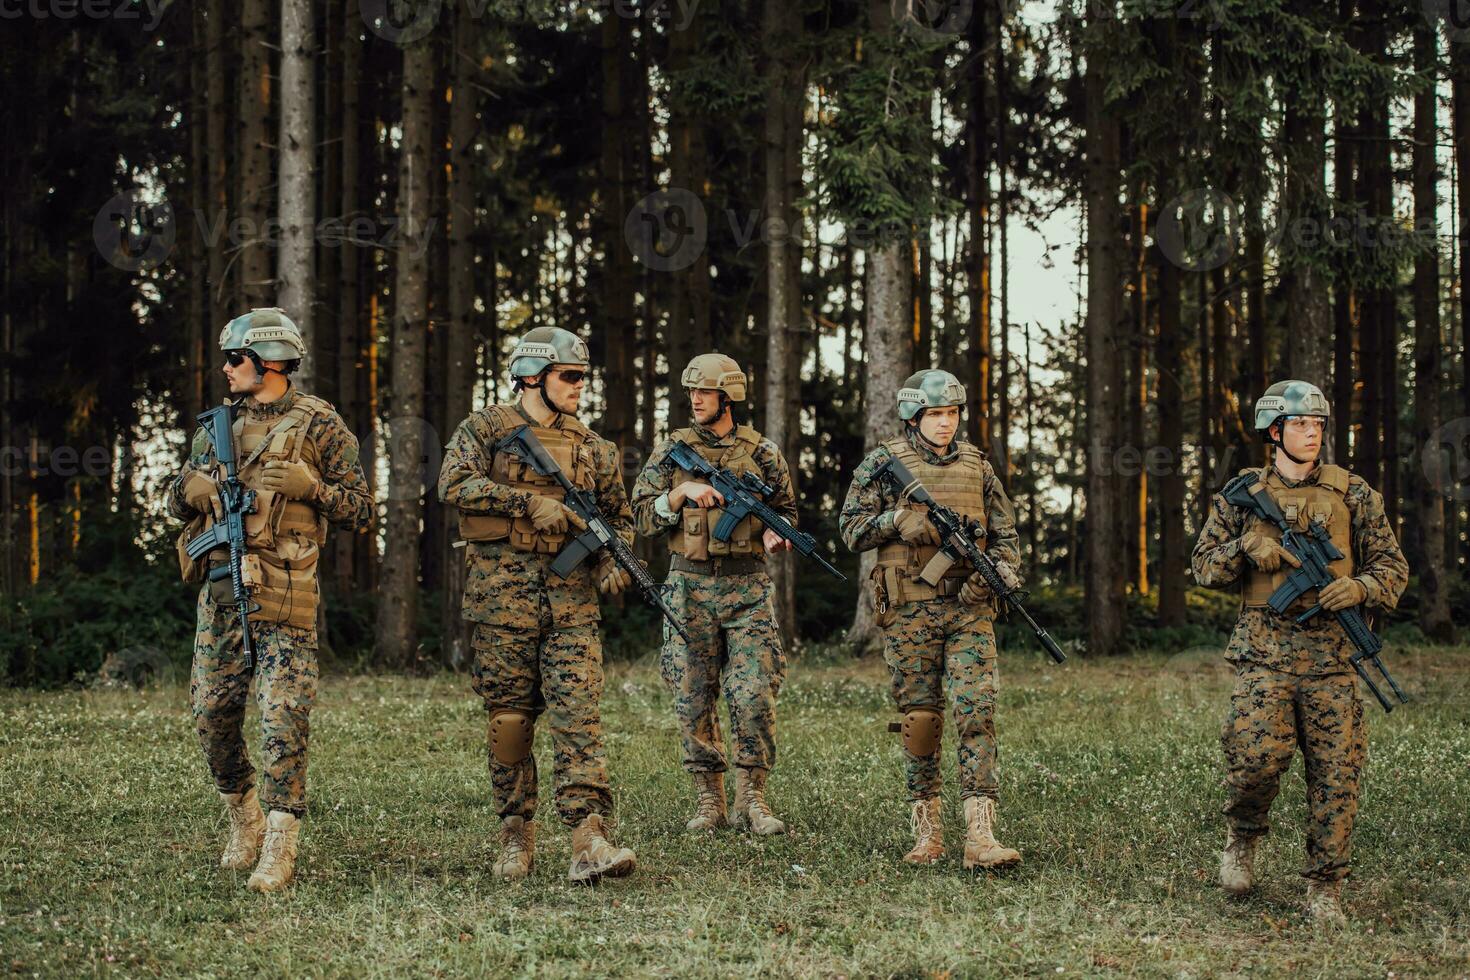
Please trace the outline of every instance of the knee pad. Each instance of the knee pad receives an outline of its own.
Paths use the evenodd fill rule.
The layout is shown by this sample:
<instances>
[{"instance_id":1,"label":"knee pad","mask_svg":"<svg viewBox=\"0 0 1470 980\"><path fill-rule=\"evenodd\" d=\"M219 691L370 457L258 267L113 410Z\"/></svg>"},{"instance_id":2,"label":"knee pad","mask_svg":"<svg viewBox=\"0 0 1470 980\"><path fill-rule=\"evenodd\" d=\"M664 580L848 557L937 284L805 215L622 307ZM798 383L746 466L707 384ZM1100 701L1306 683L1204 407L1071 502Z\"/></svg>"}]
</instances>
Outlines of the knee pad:
<instances>
[{"instance_id":1,"label":"knee pad","mask_svg":"<svg viewBox=\"0 0 1470 980\"><path fill-rule=\"evenodd\" d=\"M927 757L936 753L941 743L943 728L943 715L936 707L917 707L906 712L899 727L904 748L914 756Z\"/></svg>"},{"instance_id":2,"label":"knee pad","mask_svg":"<svg viewBox=\"0 0 1470 980\"><path fill-rule=\"evenodd\" d=\"M528 713L514 709L499 709L491 713L488 726L488 738L491 751L496 760L504 765L511 766L523 761L530 754L534 736L535 717Z\"/></svg>"}]
</instances>

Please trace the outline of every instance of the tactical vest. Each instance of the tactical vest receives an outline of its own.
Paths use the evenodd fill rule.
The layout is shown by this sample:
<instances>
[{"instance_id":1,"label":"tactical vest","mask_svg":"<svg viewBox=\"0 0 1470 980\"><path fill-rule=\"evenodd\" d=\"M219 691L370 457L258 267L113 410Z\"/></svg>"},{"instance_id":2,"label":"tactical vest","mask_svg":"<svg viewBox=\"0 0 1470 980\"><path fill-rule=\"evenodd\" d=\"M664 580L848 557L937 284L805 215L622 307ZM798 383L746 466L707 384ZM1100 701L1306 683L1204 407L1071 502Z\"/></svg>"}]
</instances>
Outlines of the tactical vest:
<instances>
[{"instance_id":1,"label":"tactical vest","mask_svg":"<svg viewBox=\"0 0 1470 980\"><path fill-rule=\"evenodd\" d=\"M259 488L259 477L267 461L302 462L318 482L323 478L318 448L307 436L312 418L334 411L327 401L297 392L293 406L281 416L253 420L242 413L234 419L233 432L239 458L238 474L242 483L257 492L255 510L243 517L247 551L242 569L244 581L260 611L251 614L252 621L281 623L306 629L316 627L319 592L317 569L320 551L327 538L327 521L312 502L288 500L283 494ZM234 602L229 578L210 582L211 595L217 603L228 605ZM219 548L206 556L210 568L228 563L228 549ZM208 528L218 515L209 513L199 525L200 531ZM224 468L215 461L216 478L224 479Z\"/></svg>"},{"instance_id":2,"label":"tactical vest","mask_svg":"<svg viewBox=\"0 0 1470 980\"><path fill-rule=\"evenodd\" d=\"M497 484L558 500L565 500L566 493L553 477L539 475L530 464L507 452L493 452L493 443L528 422L513 405L493 405L481 411L491 427L491 444L483 447L487 455L493 454L488 478ZM552 535L537 531L528 515L478 514L461 510L459 514L459 534L466 541L508 541L516 551L557 554L568 541L568 533ZM594 434L572 416L563 416L561 427L530 425L530 430L576 488L588 490L596 489L595 464L591 443Z\"/></svg>"},{"instance_id":3,"label":"tactical vest","mask_svg":"<svg viewBox=\"0 0 1470 980\"><path fill-rule=\"evenodd\" d=\"M1324 525L1333 544L1346 557L1327 566L1336 577L1353 575L1351 514L1346 505L1346 495L1349 484L1349 471L1336 465L1323 464L1315 484L1288 487L1273 466L1267 471L1246 470L1241 473L1262 473L1264 485L1288 522L1305 532L1313 521ZM1295 568L1284 563L1279 571L1267 573L1249 564L1242 589L1243 606L1264 608L1272 594ZM1279 542L1282 536L1281 530L1251 512L1248 516L1242 533L1255 530ZM1302 612L1316 602L1317 589L1309 589L1291 609Z\"/></svg>"},{"instance_id":4,"label":"tactical vest","mask_svg":"<svg viewBox=\"0 0 1470 980\"><path fill-rule=\"evenodd\" d=\"M929 493L934 500L988 530L984 485L983 453L969 443L957 443L957 458L944 465L928 462L903 437L885 441L883 445L901 462ZM913 545L897 539L880 544L873 574L891 607L957 593L959 583L973 572L966 562L957 562L946 574L939 587L929 585L918 577L939 550L937 546L925 544ZM927 512L927 506L907 502L903 505L921 513ZM986 547L987 539L982 537L978 544L982 550Z\"/></svg>"},{"instance_id":5,"label":"tactical vest","mask_svg":"<svg viewBox=\"0 0 1470 980\"><path fill-rule=\"evenodd\" d=\"M680 521L669 534L670 552L698 561L728 556L764 558L763 533L764 526L756 517L748 516L737 524L729 540L721 543L711 534L725 513L724 508L687 506L681 510ZM753 455L760 442L760 434L751 426L743 424L735 428L733 445L725 447L710 447L691 427L672 431L670 438L688 445L709 462L736 475L752 473L764 482L766 477ZM701 478L680 468L673 476L673 486Z\"/></svg>"}]
</instances>

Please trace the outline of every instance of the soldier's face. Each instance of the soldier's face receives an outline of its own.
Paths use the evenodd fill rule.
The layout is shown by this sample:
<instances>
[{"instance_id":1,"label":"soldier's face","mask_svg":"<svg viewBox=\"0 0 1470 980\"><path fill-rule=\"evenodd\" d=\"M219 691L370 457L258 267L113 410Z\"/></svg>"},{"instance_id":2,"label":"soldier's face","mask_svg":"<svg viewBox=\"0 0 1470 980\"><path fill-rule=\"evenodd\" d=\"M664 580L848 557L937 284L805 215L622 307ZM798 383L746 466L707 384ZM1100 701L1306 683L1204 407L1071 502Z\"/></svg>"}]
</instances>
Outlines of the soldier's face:
<instances>
[{"instance_id":1,"label":"soldier's face","mask_svg":"<svg viewBox=\"0 0 1470 980\"><path fill-rule=\"evenodd\" d=\"M227 380L230 392L234 394L247 394L253 392L262 384L263 380L257 373L253 361L247 357L240 360L239 364L232 364L229 359L225 359L222 370ZM279 369L285 365L282 361L262 361L265 367Z\"/></svg>"},{"instance_id":2,"label":"soldier's face","mask_svg":"<svg viewBox=\"0 0 1470 980\"><path fill-rule=\"evenodd\" d=\"M691 408L695 419L698 424L707 425L714 421L720 415L721 407L718 389L694 388L690 391Z\"/></svg>"},{"instance_id":3,"label":"soldier's face","mask_svg":"<svg viewBox=\"0 0 1470 980\"><path fill-rule=\"evenodd\" d=\"M918 423L921 435L932 444L942 447L948 446L957 432L960 410L958 406L946 406L948 407L929 408L924 411Z\"/></svg>"},{"instance_id":4,"label":"soldier's face","mask_svg":"<svg viewBox=\"0 0 1470 980\"><path fill-rule=\"evenodd\" d=\"M545 394L552 407L565 414L576 414L587 377L585 370L578 368L553 368L547 372L545 382Z\"/></svg>"},{"instance_id":5,"label":"soldier's face","mask_svg":"<svg viewBox=\"0 0 1470 980\"><path fill-rule=\"evenodd\" d=\"M1325 430L1325 419L1313 416L1299 416L1287 420L1279 426L1280 435L1285 448L1291 455L1308 462L1315 461L1320 454Z\"/></svg>"}]
</instances>

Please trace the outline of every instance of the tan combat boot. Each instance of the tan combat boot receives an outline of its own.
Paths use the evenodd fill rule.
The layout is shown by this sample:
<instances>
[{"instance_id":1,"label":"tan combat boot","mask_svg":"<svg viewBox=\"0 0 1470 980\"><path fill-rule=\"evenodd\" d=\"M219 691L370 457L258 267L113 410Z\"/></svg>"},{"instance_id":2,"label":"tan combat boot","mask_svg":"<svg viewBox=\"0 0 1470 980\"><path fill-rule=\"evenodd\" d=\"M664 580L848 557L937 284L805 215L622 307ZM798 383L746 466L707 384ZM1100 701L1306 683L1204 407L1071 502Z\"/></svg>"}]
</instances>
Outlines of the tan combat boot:
<instances>
[{"instance_id":1,"label":"tan combat boot","mask_svg":"<svg viewBox=\"0 0 1470 980\"><path fill-rule=\"evenodd\" d=\"M784 833L785 824L774 816L764 797L767 774L765 769L736 767L735 810L732 820L735 826L743 828L747 826L756 834L764 836Z\"/></svg>"},{"instance_id":2,"label":"tan combat boot","mask_svg":"<svg viewBox=\"0 0 1470 980\"><path fill-rule=\"evenodd\" d=\"M273 892L284 888L292 881L298 849L298 840L301 822L299 818L286 811L271 811L266 820L266 832L259 863L247 883L250 889L260 892Z\"/></svg>"},{"instance_id":3,"label":"tan combat boot","mask_svg":"<svg viewBox=\"0 0 1470 980\"><path fill-rule=\"evenodd\" d=\"M723 772L698 772L692 774L697 794L696 814L686 824L686 829L693 831L709 831L728 825Z\"/></svg>"},{"instance_id":4,"label":"tan combat boot","mask_svg":"<svg viewBox=\"0 0 1470 980\"><path fill-rule=\"evenodd\" d=\"M1316 925L1333 927L1345 924L1347 920L1341 905L1341 881L1313 881L1308 882L1306 905L1306 916Z\"/></svg>"},{"instance_id":5,"label":"tan combat boot","mask_svg":"<svg viewBox=\"0 0 1470 980\"><path fill-rule=\"evenodd\" d=\"M596 814L590 814L572 832L572 856L568 874L569 880L575 883L593 884L601 877L623 877L632 873L636 866L636 856L631 849L624 847L615 847L607 841L603 818Z\"/></svg>"},{"instance_id":6,"label":"tan combat boot","mask_svg":"<svg viewBox=\"0 0 1470 980\"><path fill-rule=\"evenodd\" d=\"M501 826L502 852L493 866L493 873L496 878L507 880L516 880L526 877L532 869L534 863L535 823L517 815L503 819Z\"/></svg>"},{"instance_id":7,"label":"tan combat boot","mask_svg":"<svg viewBox=\"0 0 1470 980\"><path fill-rule=\"evenodd\" d=\"M915 837L915 845L902 859L911 864L930 864L942 860L944 853L940 797L933 797L913 801L911 815L911 828Z\"/></svg>"},{"instance_id":8,"label":"tan combat boot","mask_svg":"<svg viewBox=\"0 0 1470 980\"><path fill-rule=\"evenodd\" d=\"M1021 854L1015 850L1001 846L994 838L993 831L996 808L996 801L990 797L969 797L963 802L967 826L963 864L965 870L984 869L998 869L1013 866L1021 862Z\"/></svg>"},{"instance_id":9,"label":"tan combat boot","mask_svg":"<svg viewBox=\"0 0 1470 980\"><path fill-rule=\"evenodd\" d=\"M229 839L220 860L220 867L237 871L247 871L253 868L257 860L266 829L266 819L260 807L256 787L252 787L241 794L219 794L226 807L230 826Z\"/></svg>"},{"instance_id":10,"label":"tan combat boot","mask_svg":"<svg viewBox=\"0 0 1470 980\"><path fill-rule=\"evenodd\" d=\"M1228 833L1226 844L1222 853L1219 878L1221 888L1229 895L1239 897L1248 893L1254 887L1253 866L1257 837L1239 837L1233 831Z\"/></svg>"}]
</instances>

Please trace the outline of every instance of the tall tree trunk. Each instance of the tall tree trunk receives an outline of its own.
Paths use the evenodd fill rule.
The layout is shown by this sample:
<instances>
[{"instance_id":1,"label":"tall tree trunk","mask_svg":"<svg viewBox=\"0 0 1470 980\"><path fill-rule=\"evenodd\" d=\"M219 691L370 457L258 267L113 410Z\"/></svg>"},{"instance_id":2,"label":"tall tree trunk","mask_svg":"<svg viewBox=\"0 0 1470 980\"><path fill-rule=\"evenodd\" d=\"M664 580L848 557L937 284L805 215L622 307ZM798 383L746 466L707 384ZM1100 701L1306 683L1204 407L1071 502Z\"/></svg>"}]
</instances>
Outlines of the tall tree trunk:
<instances>
[{"instance_id":1,"label":"tall tree trunk","mask_svg":"<svg viewBox=\"0 0 1470 980\"><path fill-rule=\"evenodd\" d=\"M1199 414L1198 443L1200 459L1200 486L1196 501L1199 514L1198 524L1202 526L1208 513L1210 498L1214 491L1213 481L1215 460L1211 458L1215 443L1214 434L1218 407L1214 397L1216 389L1212 369L1212 338L1210 323L1212 305L1209 301L1208 271L1200 271L1192 274L1196 287L1197 341L1199 368Z\"/></svg>"},{"instance_id":2,"label":"tall tree trunk","mask_svg":"<svg viewBox=\"0 0 1470 980\"><path fill-rule=\"evenodd\" d=\"M762 33L768 57L765 120L765 199L763 211L770 231L766 236L767 323L765 435L775 443L790 464L793 480L797 479L800 391L797 355L800 350L800 217L795 198L800 192L799 148L804 135L800 110L803 79L795 57L801 23L798 8L781 0L765 0ZM772 569L779 621L788 643L796 637L795 571L792 553L773 555Z\"/></svg>"},{"instance_id":3,"label":"tall tree trunk","mask_svg":"<svg viewBox=\"0 0 1470 980\"><path fill-rule=\"evenodd\" d=\"M708 248L701 248L688 268L673 271L669 322L670 342L670 376L677 376L693 356L711 350L710 309L710 262ZM704 112L697 107L688 93L673 91L670 98L669 131L670 187L690 191L704 203L708 167L705 130L707 122ZM689 24L682 30L669 31L669 72L675 75L689 70L702 49L706 13L692 8ZM671 428L688 424L689 402L683 391L670 386L669 421Z\"/></svg>"},{"instance_id":4,"label":"tall tree trunk","mask_svg":"<svg viewBox=\"0 0 1470 980\"><path fill-rule=\"evenodd\" d=\"M480 34L466 10L456 6L451 61L452 92L449 114L450 161L448 194L449 229L447 277L449 306L446 324L445 418L449 427L456 427L472 411L477 349L474 319L476 203L474 188L474 140L478 127L474 84L478 63L476 48ZM462 669L470 662L469 628L461 613L466 575L465 555L456 548L447 558L441 611L444 663L453 669ZM440 434L447 440L451 428Z\"/></svg>"},{"instance_id":5,"label":"tall tree trunk","mask_svg":"<svg viewBox=\"0 0 1470 980\"><path fill-rule=\"evenodd\" d=\"M1338 276L1334 283L1333 307L1334 329L1334 358L1332 410L1333 424L1333 459L1343 467L1354 468L1354 460L1351 436L1354 411L1354 344L1358 313L1356 287L1347 276ZM1354 171L1354 147L1356 140L1356 129L1348 112L1339 104L1335 112L1334 193L1340 225L1354 221L1352 204L1358 195ZM1350 17L1353 0L1342 0L1340 17L1345 24Z\"/></svg>"},{"instance_id":6,"label":"tall tree trunk","mask_svg":"<svg viewBox=\"0 0 1470 980\"><path fill-rule=\"evenodd\" d=\"M1363 419L1355 461L1355 469L1377 490L1385 491L1383 434L1385 430L1384 395L1380 362L1391 355L1382 342L1389 332L1388 321L1395 319L1393 290L1381 283L1365 289L1360 312L1360 365L1363 378ZM1383 233L1386 225L1392 218L1392 176L1390 165L1388 95L1379 85L1367 92L1360 116L1360 178L1358 188L1371 234ZM1361 0L1361 51L1379 64L1387 61L1385 13L1381 0ZM1384 492L1386 508L1397 509Z\"/></svg>"},{"instance_id":7,"label":"tall tree trunk","mask_svg":"<svg viewBox=\"0 0 1470 980\"><path fill-rule=\"evenodd\" d=\"M226 250L228 243L226 230L231 219L229 195L229 162L232 157L229 138L230 111L230 89L228 85L229 47L226 37L227 6L223 0L206 0L206 40L209 65L206 86L207 91L206 150L208 164L206 225L208 238L207 253L208 299L211 329L206 337L210 341L234 314L236 299L230 280ZM209 374L210 403L219 403L225 395L225 381L222 371L212 369Z\"/></svg>"},{"instance_id":8,"label":"tall tree trunk","mask_svg":"<svg viewBox=\"0 0 1470 980\"><path fill-rule=\"evenodd\" d=\"M1458 262L1456 270L1458 281L1458 321L1460 330L1461 402L1459 409L1461 416L1470 418L1470 333L1470 46L1463 37L1456 37L1449 43L1453 84L1453 135L1456 162L1455 189L1457 196L1457 211L1456 215ZM1470 570L1470 534L1460 539L1460 547L1451 551L1448 557L1449 567L1456 568L1462 563ZM1458 497L1469 484L1450 485L1445 489L1459 492ZM1470 523L1470 508L1465 511L1465 520Z\"/></svg>"},{"instance_id":9,"label":"tall tree trunk","mask_svg":"<svg viewBox=\"0 0 1470 980\"><path fill-rule=\"evenodd\" d=\"M905 241L879 245L866 251L867 289L865 296L864 357L864 383L869 395L865 400L863 421L865 451L870 451L895 432L895 418L890 394L901 387L911 363L911 261ZM861 587L856 612L848 638L861 651L878 641L870 588ZM859 581L866 584L876 563L876 549L862 553Z\"/></svg>"},{"instance_id":10,"label":"tall tree trunk","mask_svg":"<svg viewBox=\"0 0 1470 980\"><path fill-rule=\"evenodd\" d=\"M312 351L316 366L312 376L315 393L342 409L344 399L339 384L341 374L339 360L343 301L340 295L341 267L345 250L341 241L342 227L329 221L340 221L342 145L342 92L344 81L342 66L345 0L330 0L325 5L322 68L322 104L319 200L322 233L317 235Z\"/></svg>"},{"instance_id":11,"label":"tall tree trunk","mask_svg":"<svg viewBox=\"0 0 1470 980\"><path fill-rule=\"evenodd\" d=\"M990 415L991 341L991 274L988 227L990 222L989 151L989 127L987 97L988 47L987 2L969 18L969 68L970 86L965 135L966 147L967 202L969 210L969 297L970 317L965 382L968 398L966 409L968 434L971 442L987 453L993 450Z\"/></svg>"},{"instance_id":12,"label":"tall tree trunk","mask_svg":"<svg viewBox=\"0 0 1470 980\"><path fill-rule=\"evenodd\" d=\"M338 251L339 276L337 317L337 390L345 421L358 438L360 455L369 486L377 486L375 431L369 403L360 395L368 369L362 348L366 333L360 272L366 251L355 243L345 242ZM340 153L339 197L334 201L344 228L349 226L359 209L363 189L360 184L362 132L360 105L362 61L361 18L358 0L346 0L333 14L341 20L341 70L340 149L328 146L328 152ZM345 593L353 587L360 555L375 555L376 536L337 534L334 564L339 586ZM369 582L356 581L358 588L366 588Z\"/></svg>"},{"instance_id":13,"label":"tall tree trunk","mask_svg":"<svg viewBox=\"0 0 1470 980\"><path fill-rule=\"evenodd\" d=\"M385 546L377 627L377 659L386 666L409 667L415 663L420 529L426 475L423 471L424 377L428 312L427 225L430 203L430 168L432 164L432 102L434 94L434 49L427 38L408 46L404 52L401 155L398 208L403 227L402 246L396 256L397 272L393 298L395 309L392 332L390 451Z\"/></svg>"},{"instance_id":14,"label":"tall tree trunk","mask_svg":"<svg viewBox=\"0 0 1470 980\"><path fill-rule=\"evenodd\" d=\"M1428 86L1415 95L1413 170L1415 230L1428 249L1415 255L1413 297L1415 324L1415 365L1413 390L1414 440L1421 465L1410 468L1413 485L1415 558L1421 595L1419 622L1424 634L1437 642L1453 643L1455 629L1450 615L1444 545L1444 470L1429 461L1442 459L1438 447L1430 444L1441 423L1441 382L1443 337L1440 319L1437 178L1436 156L1438 133L1436 88ZM1415 69L1422 77L1437 78L1438 55L1435 29L1426 21L1416 21L1413 32Z\"/></svg>"},{"instance_id":15,"label":"tall tree trunk","mask_svg":"<svg viewBox=\"0 0 1470 980\"><path fill-rule=\"evenodd\" d=\"M1328 217L1321 203L1325 201L1325 117L1322 105L1290 91L1285 97L1286 106L1283 138L1286 163L1282 191L1281 228L1325 227ZM1282 292L1285 308L1291 311L1291 329L1287 331L1288 350L1287 359L1293 377L1306 380L1326 390L1329 386L1332 323L1326 279L1290 247L1292 236L1287 235L1282 247Z\"/></svg>"},{"instance_id":16,"label":"tall tree trunk","mask_svg":"<svg viewBox=\"0 0 1470 980\"><path fill-rule=\"evenodd\" d=\"M1120 652L1126 605L1121 529L1122 483L1116 472L1121 432L1122 377L1119 338L1127 334L1121 304L1125 259L1119 236L1123 221L1117 192L1121 168L1119 126L1105 103L1104 75L1091 61L1084 83L1086 118L1084 189L1087 211L1087 255L1088 269L1086 337L1088 423L1087 510L1087 585L1088 653L1094 656L1108 656ZM1095 20L1088 28L1090 32L1106 28Z\"/></svg>"},{"instance_id":17,"label":"tall tree trunk","mask_svg":"<svg viewBox=\"0 0 1470 980\"><path fill-rule=\"evenodd\" d=\"M1147 351L1149 327L1148 264L1147 240L1149 217L1145 186L1140 188L1140 201L1134 209L1132 248L1133 259L1132 334L1128 348L1128 382L1126 396L1127 436L1129 459L1125 513L1128 581L1140 595L1149 593L1148 563L1148 467L1144 465L1145 435L1145 411L1148 400Z\"/></svg>"},{"instance_id":18,"label":"tall tree trunk","mask_svg":"<svg viewBox=\"0 0 1470 980\"><path fill-rule=\"evenodd\" d=\"M189 182L190 206L197 220L185 223L182 239L187 249L188 275L188 321L186 330L185 373L177 395L180 426L186 434L194 431L194 416L205 407L206 376L212 359L206 346L209 335L208 278L209 244L206 231L202 233L197 219L207 214L207 183L210 173L206 147L209 110L204 78L209 72L208 31L204 5L195 5L192 14L192 41L189 51L189 108L187 120L190 159Z\"/></svg>"},{"instance_id":19,"label":"tall tree trunk","mask_svg":"<svg viewBox=\"0 0 1470 980\"><path fill-rule=\"evenodd\" d=\"M268 29L269 0L242 0L240 7L240 38L241 68L238 87L238 139L237 144L239 184L237 206L246 236L232 246L239 248L238 267L239 301L246 309L275 305L275 284L272 277L272 231L270 227L272 179L268 124L272 97Z\"/></svg>"},{"instance_id":20,"label":"tall tree trunk","mask_svg":"<svg viewBox=\"0 0 1470 980\"><path fill-rule=\"evenodd\" d=\"M603 254L602 287L602 323L597 333L605 339L606 349L602 371L605 407L600 432L621 450L632 445L636 410L633 356L635 351L634 296L635 285L633 259L623 236L623 223L631 203L623 197L628 184L626 171L632 164L632 132L627 102L632 70L632 23L628 17L605 15L601 27L602 133L601 160L598 176L600 235Z\"/></svg>"},{"instance_id":21,"label":"tall tree trunk","mask_svg":"<svg viewBox=\"0 0 1470 980\"><path fill-rule=\"evenodd\" d=\"M286 310L301 331L308 351L313 351L313 291L315 276L316 173L314 167L316 144L315 79L315 17L310 0L281 0L281 58L279 216L282 237L278 259L277 304ZM310 356L303 359L295 375L301 389L310 391L317 368Z\"/></svg>"},{"instance_id":22,"label":"tall tree trunk","mask_svg":"<svg viewBox=\"0 0 1470 980\"><path fill-rule=\"evenodd\" d=\"M1155 493L1159 534L1159 562L1156 570L1159 592L1158 620L1160 627L1175 627L1183 624L1185 605L1185 583L1188 575L1185 546L1185 480L1183 472L1183 442L1182 269L1156 242L1152 251L1156 278L1157 333L1154 352L1157 386L1158 443L1165 462ZM1176 72L1179 21L1176 17L1154 18L1150 25L1156 60L1168 76ZM1167 163L1160 169L1156 179L1157 200L1165 207L1172 207L1178 184L1174 168ZM1179 220L1178 213L1159 212L1154 222Z\"/></svg>"}]
</instances>

